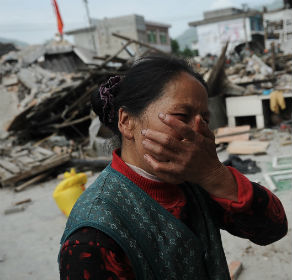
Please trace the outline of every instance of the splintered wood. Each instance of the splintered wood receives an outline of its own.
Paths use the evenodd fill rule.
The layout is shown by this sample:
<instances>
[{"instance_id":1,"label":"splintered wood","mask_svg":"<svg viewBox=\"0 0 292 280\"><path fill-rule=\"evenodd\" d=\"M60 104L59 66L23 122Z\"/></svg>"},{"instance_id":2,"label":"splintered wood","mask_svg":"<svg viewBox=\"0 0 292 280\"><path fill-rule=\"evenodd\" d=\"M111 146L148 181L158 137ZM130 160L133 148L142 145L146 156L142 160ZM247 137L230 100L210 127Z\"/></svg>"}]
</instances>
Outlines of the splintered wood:
<instances>
[{"instance_id":1,"label":"splintered wood","mask_svg":"<svg viewBox=\"0 0 292 280\"><path fill-rule=\"evenodd\" d=\"M226 127L218 128L215 137L215 143L217 144L224 143L228 143L237 140L241 140L245 141L249 140L249 136L250 136L249 132L250 128L250 125L243 125L245 126L230 127Z\"/></svg>"},{"instance_id":2,"label":"splintered wood","mask_svg":"<svg viewBox=\"0 0 292 280\"><path fill-rule=\"evenodd\" d=\"M243 154L241 155L248 154L262 154L266 153L266 151L269 145L269 142L257 141L233 141L228 145L227 150L229 153L230 154Z\"/></svg>"}]
</instances>

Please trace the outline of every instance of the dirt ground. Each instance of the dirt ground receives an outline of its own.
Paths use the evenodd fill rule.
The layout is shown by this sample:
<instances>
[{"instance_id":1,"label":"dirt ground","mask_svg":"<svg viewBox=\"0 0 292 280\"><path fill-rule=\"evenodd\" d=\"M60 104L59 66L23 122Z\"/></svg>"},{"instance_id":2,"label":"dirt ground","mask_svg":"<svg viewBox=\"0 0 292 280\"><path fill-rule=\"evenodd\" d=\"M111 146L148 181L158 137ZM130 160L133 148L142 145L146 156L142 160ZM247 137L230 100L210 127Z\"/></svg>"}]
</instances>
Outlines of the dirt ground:
<instances>
[{"instance_id":1,"label":"dirt ground","mask_svg":"<svg viewBox=\"0 0 292 280\"><path fill-rule=\"evenodd\" d=\"M0 280L22 279L23 280L39 279L46 280L54 280L59 278L57 260L57 256L59 249L59 242L65 226L66 218L57 207L52 197L53 190L59 181L56 179L30 187L21 193L16 193L11 189L0 189ZM243 265L243 270L238 280L252 280L257 279L262 280L292 280L291 264L292 260L292 235L291 231L292 219L292 211L291 207L292 195L292 189L291 189L276 192L285 207L289 223L289 234L281 240L270 245L262 247L254 244L249 241L232 236L226 232L222 232L222 237L226 255L228 262L235 260L241 261ZM279 135L277 133L274 140L270 145L266 155L258 156L252 156L251 158L255 159L264 173L270 163L274 155L283 155L292 154L291 146L280 146L278 140ZM31 198L32 202L28 204L24 211L7 215L4 214L5 209L10 208L13 203L27 198ZM251 180L265 184L262 173L248 176ZM2 110L2 105L7 110L9 106L13 106L9 97L6 105L0 104L0 114ZM219 153L220 160L224 160L228 157L226 151ZM87 186L95 180L97 173L89 179ZM9 119L7 114L1 114L1 121Z\"/></svg>"}]
</instances>

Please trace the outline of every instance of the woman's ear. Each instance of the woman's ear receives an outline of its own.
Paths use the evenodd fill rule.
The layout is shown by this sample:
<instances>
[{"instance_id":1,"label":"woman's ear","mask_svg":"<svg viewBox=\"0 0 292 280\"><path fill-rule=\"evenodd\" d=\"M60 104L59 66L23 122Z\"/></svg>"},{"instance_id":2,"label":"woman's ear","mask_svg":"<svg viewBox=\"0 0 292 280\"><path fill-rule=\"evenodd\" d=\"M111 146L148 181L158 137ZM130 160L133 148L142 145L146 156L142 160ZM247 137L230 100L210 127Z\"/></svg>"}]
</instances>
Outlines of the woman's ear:
<instances>
[{"instance_id":1,"label":"woman's ear","mask_svg":"<svg viewBox=\"0 0 292 280\"><path fill-rule=\"evenodd\" d=\"M119 121L118 122L118 127L120 132L126 139L131 140L134 138L134 121L132 117L130 116L128 112L127 112L122 108L120 108L118 112Z\"/></svg>"}]
</instances>

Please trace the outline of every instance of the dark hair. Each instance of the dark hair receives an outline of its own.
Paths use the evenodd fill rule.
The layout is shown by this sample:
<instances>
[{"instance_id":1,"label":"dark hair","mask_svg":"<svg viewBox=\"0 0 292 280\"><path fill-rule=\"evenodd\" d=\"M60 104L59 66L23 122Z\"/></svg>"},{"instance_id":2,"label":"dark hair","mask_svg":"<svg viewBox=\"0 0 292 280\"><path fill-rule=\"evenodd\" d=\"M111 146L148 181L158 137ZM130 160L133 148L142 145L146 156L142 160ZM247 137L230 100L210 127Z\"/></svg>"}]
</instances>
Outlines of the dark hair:
<instances>
[{"instance_id":1,"label":"dark hair","mask_svg":"<svg viewBox=\"0 0 292 280\"><path fill-rule=\"evenodd\" d=\"M102 123L112 130L116 135L120 135L118 127L118 111L122 106L126 111L134 116L139 116L147 107L150 104L161 96L164 88L169 81L183 72L189 73L203 85L208 93L207 85L200 74L196 73L192 68L185 60L171 56L161 55L156 55L142 58L136 61L121 80L116 77L110 78L107 83L102 84L98 92L94 92L92 96L92 106L94 111L99 117ZM112 84L114 80L116 84Z\"/></svg>"}]
</instances>

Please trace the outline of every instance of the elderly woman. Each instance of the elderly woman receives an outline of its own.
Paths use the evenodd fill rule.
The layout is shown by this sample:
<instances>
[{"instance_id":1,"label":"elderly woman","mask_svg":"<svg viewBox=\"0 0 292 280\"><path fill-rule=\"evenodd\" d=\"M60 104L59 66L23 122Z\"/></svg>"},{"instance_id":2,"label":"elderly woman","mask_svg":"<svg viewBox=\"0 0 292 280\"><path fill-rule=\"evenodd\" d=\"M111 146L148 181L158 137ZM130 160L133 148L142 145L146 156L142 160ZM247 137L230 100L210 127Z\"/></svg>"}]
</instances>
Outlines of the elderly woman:
<instances>
[{"instance_id":1,"label":"elderly woman","mask_svg":"<svg viewBox=\"0 0 292 280\"><path fill-rule=\"evenodd\" d=\"M284 210L278 198L267 189L255 183L251 182L234 168L224 166L217 157L213 134L208 127L209 116L208 107L208 90L205 82L185 61L171 57L158 56L144 58L135 63L124 78L116 77L110 78L92 98L93 108L103 123L119 136L121 143L120 149L114 150L112 162L80 197L70 214L62 240L59 261L61 279L214 279L221 280L230 279L219 230L224 229L234 235L249 239L258 245L266 245L281 239L287 232L287 222Z\"/></svg>"}]
</instances>

